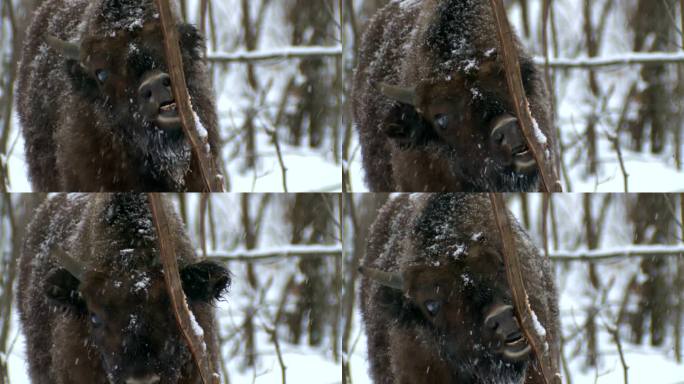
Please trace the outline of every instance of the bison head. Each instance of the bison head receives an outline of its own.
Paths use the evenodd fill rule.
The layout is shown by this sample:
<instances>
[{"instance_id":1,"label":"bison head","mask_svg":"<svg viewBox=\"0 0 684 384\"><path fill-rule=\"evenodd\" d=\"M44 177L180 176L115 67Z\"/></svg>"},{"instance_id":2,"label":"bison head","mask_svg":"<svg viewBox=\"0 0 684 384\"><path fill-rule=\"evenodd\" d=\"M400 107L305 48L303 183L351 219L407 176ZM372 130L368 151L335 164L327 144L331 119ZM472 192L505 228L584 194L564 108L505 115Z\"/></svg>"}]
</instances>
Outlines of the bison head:
<instances>
[{"instance_id":1,"label":"bison head","mask_svg":"<svg viewBox=\"0 0 684 384\"><path fill-rule=\"evenodd\" d=\"M468 250L463 255L447 263L431 263L405 267L399 272L393 273L362 267L361 272L369 278L382 285L386 302L393 303L388 309L400 312L392 314L404 326L414 329L421 329L418 334L429 335L430 340L424 340L427 344L438 346L439 354L458 378L466 382L496 383L495 377L518 378L509 382L522 382L529 358L530 348L522 333L514 314L511 296L506 284L505 271L500 255L481 238L469 245L457 247Z\"/></svg>"},{"instance_id":2,"label":"bison head","mask_svg":"<svg viewBox=\"0 0 684 384\"><path fill-rule=\"evenodd\" d=\"M454 178L464 181L471 189L487 191L529 191L537 189L539 172L537 165L527 145L517 120L513 115L514 105L508 93L504 73L496 63L489 61L466 73L458 72L442 80L425 80L412 87L400 87L381 83L378 90L385 96L397 102L391 107L390 118L381 128L398 146L400 151L423 150L433 154L438 153L441 164L432 165L436 168L448 169ZM526 90L530 88L537 69L530 63L523 63L522 68Z\"/></svg>"},{"instance_id":3,"label":"bison head","mask_svg":"<svg viewBox=\"0 0 684 384\"><path fill-rule=\"evenodd\" d=\"M145 6L129 5L125 2L104 2L103 10L88 18L80 41L68 42L52 36L44 37L48 45L59 52L65 60L66 73L76 95L88 104L101 123L91 127L95 135L110 135L130 149L131 155L142 159L158 177L170 174L174 182L178 182L190 166L191 153L188 141L184 136L165 58L164 37L159 19L151 2L143 2ZM197 93L211 91L199 89L196 84L205 84L200 77L204 76L201 56L203 40L195 27L188 24L180 24L178 29L185 74L192 98L206 97Z\"/></svg>"},{"instance_id":4,"label":"bison head","mask_svg":"<svg viewBox=\"0 0 684 384\"><path fill-rule=\"evenodd\" d=\"M51 271L44 284L44 292L51 304L82 320L81 324L88 336L86 343L99 352L103 368L111 384L137 384L176 383L183 371L192 371L192 359L176 323L164 282L163 272L160 267L144 271L131 270L109 271L87 270L64 252L60 252L59 259L62 266ZM225 293L230 284L230 274L225 268L214 263L205 261L187 266L180 271L184 291L191 310L211 304ZM195 311L199 324L208 321Z\"/></svg>"}]
</instances>

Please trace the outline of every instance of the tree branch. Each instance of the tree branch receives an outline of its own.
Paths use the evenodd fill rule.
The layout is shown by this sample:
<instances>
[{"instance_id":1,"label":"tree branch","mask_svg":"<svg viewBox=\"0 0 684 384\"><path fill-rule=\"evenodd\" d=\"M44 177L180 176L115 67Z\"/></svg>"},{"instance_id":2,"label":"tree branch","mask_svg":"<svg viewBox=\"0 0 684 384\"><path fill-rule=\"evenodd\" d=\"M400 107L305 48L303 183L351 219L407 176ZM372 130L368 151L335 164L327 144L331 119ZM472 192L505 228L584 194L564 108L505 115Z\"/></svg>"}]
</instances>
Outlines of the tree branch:
<instances>
[{"instance_id":1,"label":"tree branch","mask_svg":"<svg viewBox=\"0 0 684 384\"><path fill-rule=\"evenodd\" d=\"M500 233L503 246L503 255L508 283L510 287L517 316L523 332L533 351L539 364L545 383L561 383L556 356L552 356L549 352L552 349L545 347L547 343L543 336L538 333L535 321L535 315L530 305L524 283L523 274L520 261L517 254L515 244L503 195L494 193L489 193L495 221Z\"/></svg>"},{"instance_id":2,"label":"tree branch","mask_svg":"<svg viewBox=\"0 0 684 384\"><path fill-rule=\"evenodd\" d=\"M272 260L282 258L305 257L342 257L342 245L287 245L283 247L265 248L250 250L224 251L220 251L208 252L207 256L221 261L237 261L248 262Z\"/></svg>"},{"instance_id":3,"label":"tree branch","mask_svg":"<svg viewBox=\"0 0 684 384\"><path fill-rule=\"evenodd\" d=\"M513 99L516 115L529 148L539 168L544 192L562 192L561 184L559 180L549 151L545 150L536 133L539 129L531 114L523 85L518 56L511 29L502 0L489 0L496 19L498 32L502 50L501 54L504 64L509 93Z\"/></svg>"},{"instance_id":4,"label":"tree branch","mask_svg":"<svg viewBox=\"0 0 684 384\"><path fill-rule=\"evenodd\" d=\"M230 53L215 52L207 55L207 60L212 63L219 63L223 64L227 63L260 61L273 60L300 59L328 57L338 57L342 56L342 46L291 46L271 50L249 51L242 51Z\"/></svg>"},{"instance_id":5,"label":"tree branch","mask_svg":"<svg viewBox=\"0 0 684 384\"><path fill-rule=\"evenodd\" d=\"M168 221L164 211L161 195L151 192L148 196L150 208L158 239L160 256L164 274L164 278L176 321L184 337L193 357L204 384L219 384L219 378L215 374L210 360L204 352L204 342L202 336L194 332L191 316L183 290L175 253Z\"/></svg>"},{"instance_id":6,"label":"tree branch","mask_svg":"<svg viewBox=\"0 0 684 384\"><path fill-rule=\"evenodd\" d=\"M561 250L550 252L550 258L555 261L585 261L589 262L628 258L659 257L681 257L684 253L684 243L677 245L631 245L627 247L605 249L566 251Z\"/></svg>"},{"instance_id":7,"label":"tree branch","mask_svg":"<svg viewBox=\"0 0 684 384\"><path fill-rule=\"evenodd\" d=\"M615 55L610 55L598 57L562 58L549 58L548 67L559 69L591 69L618 66L643 65L654 65L677 64L684 63L684 52L651 52L647 53L639 52L630 52L625 54ZM536 65L546 65L546 59L543 57L535 57L534 61Z\"/></svg>"},{"instance_id":8,"label":"tree branch","mask_svg":"<svg viewBox=\"0 0 684 384\"><path fill-rule=\"evenodd\" d=\"M193 154L198 162L200 175L204 185L205 192L223 192L223 177L219 174L212 158L208 144L200 135L195 124L194 112L192 110L180 52L178 31L176 27L176 22L168 0L155 0L159 11L164 39L166 58L174 96L181 120L184 132L192 147Z\"/></svg>"}]
</instances>

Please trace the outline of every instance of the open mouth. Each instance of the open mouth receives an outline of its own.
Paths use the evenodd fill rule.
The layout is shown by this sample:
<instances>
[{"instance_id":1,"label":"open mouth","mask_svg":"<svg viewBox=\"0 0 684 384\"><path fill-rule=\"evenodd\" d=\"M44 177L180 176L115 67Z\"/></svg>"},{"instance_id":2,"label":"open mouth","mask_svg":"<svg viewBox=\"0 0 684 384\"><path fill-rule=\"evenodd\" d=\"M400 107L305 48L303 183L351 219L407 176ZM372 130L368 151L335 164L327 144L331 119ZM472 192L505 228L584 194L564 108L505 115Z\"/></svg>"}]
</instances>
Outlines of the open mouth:
<instances>
[{"instance_id":1,"label":"open mouth","mask_svg":"<svg viewBox=\"0 0 684 384\"><path fill-rule=\"evenodd\" d=\"M531 152L527 146L521 146L516 148L512 152L513 160L516 171L521 172L526 172L531 170L537 164Z\"/></svg>"},{"instance_id":2,"label":"open mouth","mask_svg":"<svg viewBox=\"0 0 684 384\"><path fill-rule=\"evenodd\" d=\"M503 351L503 356L507 359L513 361L517 361L525 359L529 355L531 348L527 343L521 332L517 331L507 336L504 342Z\"/></svg>"},{"instance_id":3,"label":"open mouth","mask_svg":"<svg viewBox=\"0 0 684 384\"><path fill-rule=\"evenodd\" d=\"M172 129L181 127L181 122L177 107L176 101L170 101L164 103L160 106L158 115L155 122L160 128L165 129Z\"/></svg>"}]
</instances>

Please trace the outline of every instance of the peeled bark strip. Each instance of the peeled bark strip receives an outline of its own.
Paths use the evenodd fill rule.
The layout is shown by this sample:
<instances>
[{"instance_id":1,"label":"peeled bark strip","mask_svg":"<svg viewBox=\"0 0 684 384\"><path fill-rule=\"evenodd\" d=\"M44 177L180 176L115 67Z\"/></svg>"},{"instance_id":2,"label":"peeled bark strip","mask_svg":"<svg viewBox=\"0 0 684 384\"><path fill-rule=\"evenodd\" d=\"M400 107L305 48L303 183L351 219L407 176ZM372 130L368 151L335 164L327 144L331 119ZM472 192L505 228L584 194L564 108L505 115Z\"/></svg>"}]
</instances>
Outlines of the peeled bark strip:
<instances>
[{"instance_id":1,"label":"peeled bark strip","mask_svg":"<svg viewBox=\"0 0 684 384\"><path fill-rule=\"evenodd\" d=\"M514 101L515 111L527 143L540 170L544 192L562 192L562 187L556 171L545 154L545 150L534 134L534 124L523 85L519 62L512 36L513 35L502 0L490 0L497 24L497 29L499 36L509 92Z\"/></svg>"},{"instance_id":2,"label":"peeled bark strip","mask_svg":"<svg viewBox=\"0 0 684 384\"><path fill-rule=\"evenodd\" d=\"M512 294L516 315L526 338L533 350L540 367L545 383L550 384L561 384L561 376L557 365L558 357L552 356L549 352L552 348L545 348L547 341L536 331L535 322L525 289L521 266L516 252L516 248L511 230L508 213L502 194L489 193L495 221L501 235L503 247L503 255L507 278Z\"/></svg>"},{"instance_id":3,"label":"peeled bark strip","mask_svg":"<svg viewBox=\"0 0 684 384\"><path fill-rule=\"evenodd\" d=\"M214 372L211 362L204 352L207 349L202 347L206 345L201 335L196 334L193 329L190 311L183 290L174 248L172 244L168 222L163 209L161 195L151 192L148 197L153 220L159 243L160 258L164 273L164 278L176 321L185 339L200 373L203 384L219 384L219 377Z\"/></svg>"},{"instance_id":4,"label":"peeled bark strip","mask_svg":"<svg viewBox=\"0 0 684 384\"><path fill-rule=\"evenodd\" d=\"M189 139L193 152L193 156L198 160L199 168L206 192L223 192L223 178L219 173L214 163L207 145L199 136L190 103L180 50L178 31L176 27L176 21L174 17L168 0L155 0L160 15L160 19L164 36L164 44L167 63L173 91L185 135Z\"/></svg>"}]
</instances>

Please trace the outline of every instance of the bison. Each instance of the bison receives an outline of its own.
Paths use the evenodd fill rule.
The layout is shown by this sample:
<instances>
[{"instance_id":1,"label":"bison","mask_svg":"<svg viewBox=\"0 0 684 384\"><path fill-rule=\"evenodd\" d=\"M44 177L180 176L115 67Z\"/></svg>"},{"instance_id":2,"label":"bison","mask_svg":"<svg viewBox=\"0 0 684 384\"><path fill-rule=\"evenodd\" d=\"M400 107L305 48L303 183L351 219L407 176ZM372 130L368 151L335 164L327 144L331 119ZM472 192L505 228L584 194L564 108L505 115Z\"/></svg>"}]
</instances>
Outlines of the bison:
<instances>
[{"instance_id":1,"label":"bison","mask_svg":"<svg viewBox=\"0 0 684 384\"><path fill-rule=\"evenodd\" d=\"M371 375L375 383L390 384L402 383L469 384L543 384L540 372L514 315L511 292L507 284L500 237L493 219L492 208L486 196L475 194L418 194L399 196L388 202L381 210L371 229L362 266L361 305L366 332ZM523 267L530 304L546 333L547 343L552 352L559 349L558 303L551 265L539 253L516 221L512 226L517 250Z\"/></svg>"},{"instance_id":2,"label":"bison","mask_svg":"<svg viewBox=\"0 0 684 384\"><path fill-rule=\"evenodd\" d=\"M152 0L47 0L37 10L25 42L18 78L18 110L25 140L26 157L33 188L38 191L203 191L198 162L182 129L166 64L163 43L164 39L158 13ZM179 24L180 44L187 84L200 134L206 138L215 162L219 149L216 109L205 63L202 58L204 43L196 28L187 24Z\"/></svg>"},{"instance_id":3,"label":"bison","mask_svg":"<svg viewBox=\"0 0 684 384\"><path fill-rule=\"evenodd\" d=\"M58 195L42 204L28 228L20 263L18 299L21 324L25 335L30 376L34 384L147 384L200 383L200 376L174 318L164 281L155 231L145 194L91 194L87 195ZM198 261L180 219L168 203L163 209L168 218L181 275L183 288L194 321L203 333L207 354L216 366L219 353L213 303L225 294L231 279L227 269L213 262Z\"/></svg>"},{"instance_id":4,"label":"bison","mask_svg":"<svg viewBox=\"0 0 684 384\"><path fill-rule=\"evenodd\" d=\"M359 133L367 185L372 191L445 192L535 191L540 189L540 173L514 115L514 105L508 91L494 15L487 0L407 0L390 2L372 19L363 37L353 81L353 119ZM546 146L546 158L552 165L556 163L555 132L553 128L551 106L545 84L531 58L516 39L523 81L535 125L536 138Z\"/></svg>"}]
</instances>

